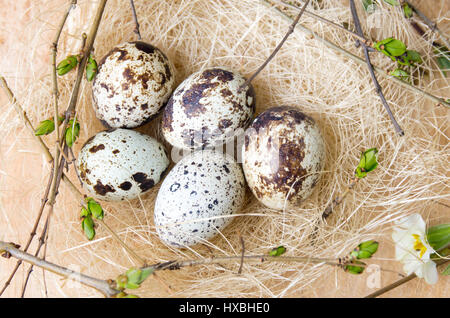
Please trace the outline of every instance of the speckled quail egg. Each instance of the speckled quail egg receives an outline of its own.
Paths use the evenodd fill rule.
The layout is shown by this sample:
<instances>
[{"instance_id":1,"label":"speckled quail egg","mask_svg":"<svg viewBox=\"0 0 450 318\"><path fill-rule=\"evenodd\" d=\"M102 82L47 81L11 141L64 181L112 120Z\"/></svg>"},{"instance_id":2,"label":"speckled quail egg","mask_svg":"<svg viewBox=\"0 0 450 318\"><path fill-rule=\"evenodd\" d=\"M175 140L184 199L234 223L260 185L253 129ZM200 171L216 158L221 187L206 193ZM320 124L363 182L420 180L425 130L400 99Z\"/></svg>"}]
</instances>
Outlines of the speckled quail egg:
<instances>
[{"instance_id":1,"label":"speckled quail egg","mask_svg":"<svg viewBox=\"0 0 450 318\"><path fill-rule=\"evenodd\" d=\"M175 80L173 66L164 54L157 48L144 42L137 41L124 43L114 48L103 58L98 67L98 72L92 85L93 105L97 117L107 128L133 128L144 124L153 118L167 101L174 87Z\"/></svg>"},{"instance_id":2,"label":"speckled quail egg","mask_svg":"<svg viewBox=\"0 0 450 318\"><path fill-rule=\"evenodd\" d=\"M217 145L225 143L233 137L233 133L239 128L245 129L250 123L255 111L255 94L251 84L239 91L240 86L245 82L245 77L224 67L216 67L197 72L191 75L180 84L175 90L164 109L162 123L162 131L165 138L170 144L178 148L187 149L204 148L209 145Z\"/></svg>"},{"instance_id":3,"label":"speckled quail egg","mask_svg":"<svg viewBox=\"0 0 450 318\"><path fill-rule=\"evenodd\" d=\"M256 117L246 132L242 151L243 169L248 185L259 201L269 208L280 210L287 208L307 198L312 192L313 188L319 180L325 157L325 148L323 139L319 129L314 120L294 107L282 106L268 109Z\"/></svg>"},{"instance_id":4,"label":"speckled quail egg","mask_svg":"<svg viewBox=\"0 0 450 318\"><path fill-rule=\"evenodd\" d=\"M169 160L163 145L151 137L132 130L122 129L115 129L98 133L84 144L77 159L77 169L83 185L89 196L102 200L109 201L131 200L153 187L161 179L169 165Z\"/></svg>"},{"instance_id":5,"label":"speckled quail egg","mask_svg":"<svg viewBox=\"0 0 450 318\"><path fill-rule=\"evenodd\" d=\"M203 241L211 239L231 221L230 215L236 212L243 206L245 194L245 180L241 168L232 157L212 150L202 150L190 154L181 159L169 173L163 182L157 196L154 212L154 219L157 232L162 241L171 246L178 247L190 246Z\"/></svg>"}]
</instances>

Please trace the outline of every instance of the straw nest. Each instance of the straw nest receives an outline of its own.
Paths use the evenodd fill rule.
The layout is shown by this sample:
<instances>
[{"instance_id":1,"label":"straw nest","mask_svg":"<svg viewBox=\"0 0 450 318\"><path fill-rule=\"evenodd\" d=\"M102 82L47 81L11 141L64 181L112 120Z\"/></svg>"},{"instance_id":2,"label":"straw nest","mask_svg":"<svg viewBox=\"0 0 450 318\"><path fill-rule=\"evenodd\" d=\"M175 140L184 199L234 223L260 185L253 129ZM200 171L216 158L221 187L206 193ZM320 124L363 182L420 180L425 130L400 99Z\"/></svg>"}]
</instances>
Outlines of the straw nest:
<instances>
[{"instance_id":1,"label":"straw nest","mask_svg":"<svg viewBox=\"0 0 450 318\"><path fill-rule=\"evenodd\" d=\"M448 204L449 190L448 162L449 158L448 109L431 103L420 94L413 93L383 77L379 78L388 102L406 134L403 138L397 135L373 87L367 68L330 49L300 30L296 30L270 64L254 81L258 114L271 106L288 105L296 106L316 120L324 136L327 152L325 168L312 196L295 209L278 212L264 208L248 191L246 204L228 227L208 244L182 250L172 249L162 244L156 234L153 221L153 208L159 185L135 201L103 205L109 211L105 219L136 252L150 263L182 258L198 258L241 254L240 236L244 237L246 254L261 254L278 245L285 245L290 256L342 257L362 240L376 239L381 241L380 253L375 263L400 270L401 266L388 260L393 258L390 236L392 221L415 212L421 213L430 224L448 222L450 211L441 204ZM228 66L249 76L258 68L285 34L290 22L259 0L190 0L156 1L135 1L143 39L160 48L175 65L177 84L193 72L211 66ZM152 297L264 297L331 296L339 289L344 296L366 294L365 277L349 277L336 268L309 264L245 262L241 276L236 273L240 264L236 263L208 265L158 273L157 277L148 280L136 294ZM52 106L49 45L68 1L35 1L19 3L7 0L5 6L17 13L6 18L3 26L0 68L19 100L34 123L52 115ZM0 119L1 143L0 177L1 187L0 240L25 242L34 221L50 167L25 130L13 108L4 100ZM98 228L96 239L88 243L80 229L79 208L66 187L62 184L52 219L47 254L49 260L100 278L114 278L134 264L126 253L102 228ZM430 44L417 35L399 11L380 4L380 9L371 16L359 11L365 33L376 39L394 36L421 53L425 63L414 72L416 85L438 96L448 97L449 82L437 69ZM135 39L134 26L128 1L110 0L107 5L95 44L95 55L98 60L115 45ZM361 181L325 224L320 225L316 245L311 244L309 236L314 229L315 221L334 197L343 191L350 180L361 151L371 147L379 148L379 168ZM79 52L81 34L89 30L97 2L79 1L63 32L58 54L59 58ZM81 135L74 149L76 155L86 139L103 129L92 110L90 83L83 82L77 112L81 125ZM361 56L352 38L344 32L304 15L300 23L349 51ZM100 296L98 292L47 274L45 281L50 296ZM338 23L352 23L347 1L323 0L320 7L310 6L310 10ZM75 75L59 77L60 105L67 105ZM42 271L34 270L28 295L44 296L44 281ZM442 0L434 6L439 9L434 16L439 25L447 28L449 4ZM160 117L137 130L161 138L158 133ZM387 57L373 53L373 63L387 70L395 67ZM26 272L20 270L8 295L17 295ZM14 262L2 262L0 283L4 282ZM388 273L382 278L383 285L399 277ZM53 143L53 137L47 137L45 142ZM71 171L72 181L77 182L75 174ZM285 10L292 17L295 11Z\"/></svg>"}]
</instances>

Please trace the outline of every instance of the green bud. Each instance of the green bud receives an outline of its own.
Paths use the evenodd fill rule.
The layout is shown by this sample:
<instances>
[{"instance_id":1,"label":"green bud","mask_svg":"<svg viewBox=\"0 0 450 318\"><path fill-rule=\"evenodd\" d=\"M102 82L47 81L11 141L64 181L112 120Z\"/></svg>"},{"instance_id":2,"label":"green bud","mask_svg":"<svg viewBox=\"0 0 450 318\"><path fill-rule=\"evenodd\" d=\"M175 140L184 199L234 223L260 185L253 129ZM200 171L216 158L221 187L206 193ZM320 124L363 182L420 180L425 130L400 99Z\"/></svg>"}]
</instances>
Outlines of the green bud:
<instances>
[{"instance_id":1,"label":"green bud","mask_svg":"<svg viewBox=\"0 0 450 318\"><path fill-rule=\"evenodd\" d=\"M91 55L88 60L87 64L86 65L86 77L88 81L92 81L96 75L98 71L98 67L97 62L93 59L92 55Z\"/></svg>"},{"instance_id":2,"label":"green bud","mask_svg":"<svg viewBox=\"0 0 450 318\"><path fill-rule=\"evenodd\" d=\"M88 209L91 214L97 219L102 220L104 216L104 213L102 208L100 204L93 199L91 198L89 198L89 200L87 202Z\"/></svg>"},{"instance_id":3,"label":"green bud","mask_svg":"<svg viewBox=\"0 0 450 318\"><path fill-rule=\"evenodd\" d=\"M81 209L80 216L82 217L86 217L90 215L90 212L86 209L84 207Z\"/></svg>"},{"instance_id":4,"label":"green bud","mask_svg":"<svg viewBox=\"0 0 450 318\"><path fill-rule=\"evenodd\" d=\"M450 243L450 223L446 224L442 224L431 227L427 230L427 240L431 247L436 251L441 249L449 245Z\"/></svg>"},{"instance_id":5,"label":"green bud","mask_svg":"<svg viewBox=\"0 0 450 318\"><path fill-rule=\"evenodd\" d=\"M364 272L365 267L354 265L346 265L345 267L345 271L352 274L360 274ZM365 265L365 263L359 261L355 261L355 260L351 262L357 264Z\"/></svg>"},{"instance_id":6,"label":"green bud","mask_svg":"<svg viewBox=\"0 0 450 318\"><path fill-rule=\"evenodd\" d=\"M80 126L78 122L75 122L75 125L73 120L72 118L69 122L67 129L66 127L65 137L66 143L68 147L72 147L76 139L79 135Z\"/></svg>"},{"instance_id":7,"label":"green bud","mask_svg":"<svg viewBox=\"0 0 450 318\"><path fill-rule=\"evenodd\" d=\"M121 290L125 289L127 284L128 280L127 276L122 274L117 277L116 282L117 289Z\"/></svg>"},{"instance_id":8,"label":"green bud","mask_svg":"<svg viewBox=\"0 0 450 318\"><path fill-rule=\"evenodd\" d=\"M378 150L375 148L371 148L362 153L360 160L360 162L357 167L355 173L358 178L362 178L366 177L367 174L372 171L375 170L378 165L377 159L376 154L377 156Z\"/></svg>"},{"instance_id":9,"label":"green bud","mask_svg":"<svg viewBox=\"0 0 450 318\"><path fill-rule=\"evenodd\" d=\"M153 273L153 269L143 269L143 270L135 268L130 268L126 273L127 282L125 286L128 289L135 289L140 287L140 286L151 273Z\"/></svg>"},{"instance_id":10,"label":"green bud","mask_svg":"<svg viewBox=\"0 0 450 318\"><path fill-rule=\"evenodd\" d=\"M387 38L374 44L374 48L382 52L393 59L396 57L403 55L406 51L406 46L402 41L392 38Z\"/></svg>"},{"instance_id":11,"label":"green bud","mask_svg":"<svg viewBox=\"0 0 450 318\"><path fill-rule=\"evenodd\" d=\"M280 246L275 248L274 248L269 252L269 256L279 256L285 253L286 252L286 248L284 246Z\"/></svg>"},{"instance_id":12,"label":"green bud","mask_svg":"<svg viewBox=\"0 0 450 318\"><path fill-rule=\"evenodd\" d=\"M54 121L50 119L42 121L41 121L38 127L36 128L35 133L36 136L47 135L54 131L55 128Z\"/></svg>"},{"instance_id":13,"label":"green bud","mask_svg":"<svg viewBox=\"0 0 450 318\"><path fill-rule=\"evenodd\" d=\"M70 71L77 66L78 62L78 60L76 56L73 55L69 56L60 62L57 66L56 71L57 69L57 74L61 76L64 75Z\"/></svg>"},{"instance_id":14,"label":"green bud","mask_svg":"<svg viewBox=\"0 0 450 318\"><path fill-rule=\"evenodd\" d=\"M423 62L422 57L421 59L420 53L414 50L407 50L407 59L412 62L414 63L418 63L419 64Z\"/></svg>"},{"instance_id":15,"label":"green bud","mask_svg":"<svg viewBox=\"0 0 450 318\"><path fill-rule=\"evenodd\" d=\"M377 251L379 244L378 242L371 240L369 240L358 245L358 247L353 250L350 254L353 259L366 259L371 258L373 254Z\"/></svg>"},{"instance_id":16,"label":"green bud","mask_svg":"<svg viewBox=\"0 0 450 318\"><path fill-rule=\"evenodd\" d=\"M374 1L372 0L362 0L362 4L365 11L370 14L374 12L376 8L376 5Z\"/></svg>"},{"instance_id":17,"label":"green bud","mask_svg":"<svg viewBox=\"0 0 450 318\"><path fill-rule=\"evenodd\" d=\"M404 3L402 7L403 11L405 17L409 19L410 18L412 17L413 13L413 11L411 7L406 3Z\"/></svg>"},{"instance_id":18,"label":"green bud","mask_svg":"<svg viewBox=\"0 0 450 318\"><path fill-rule=\"evenodd\" d=\"M395 69L394 71L390 72L390 75L398 78L405 81L408 81L409 79L410 74L407 72L401 69Z\"/></svg>"},{"instance_id":19,"label":"green bud","mask_svg":"<svg viewBox=\"0 0 450 318\"><path fill-rule=\"evenodd\" d=\"M450 52L448 48L444 46L442 46L435 49L435 54L437 54L436 60L439 67L444 76L446 76L446 72L450 70Z\"/></svg>"},{"instance_id":20,"label":"green bud","mask_svg":"<svg viewBox=\"0 0 450 318\"><path fill-rule=\"evenodd\" d=\"M82 223L82 228L88 240L92 240L95 236L94 222L93 221L91 217L92 216L87 216L83 218Z\"/></svg>"},{"instance_id":21,"label":"green bud","mask_svg":"<svg viewBox=\"0 0 450 318\"><path fill-rule=\"evenodd\" d=\"M120 298L141 298L139 296L131 294L127 294L123 297Z\"/></svg>"},{"instance_id":22,"label":"green bud","mask_svg":"<svg viewBox=\"0 0 450 318\"><path fill-rule=\"evenodd\" d=\"M36 128L35 133L36 136L47 135L54 131L55 127L54 123L53 118L51 118L40 122L39 126ZM59 125L64 121L64 117L60 116L58 116L58 125Z\"/></svg>"}]
</instances>

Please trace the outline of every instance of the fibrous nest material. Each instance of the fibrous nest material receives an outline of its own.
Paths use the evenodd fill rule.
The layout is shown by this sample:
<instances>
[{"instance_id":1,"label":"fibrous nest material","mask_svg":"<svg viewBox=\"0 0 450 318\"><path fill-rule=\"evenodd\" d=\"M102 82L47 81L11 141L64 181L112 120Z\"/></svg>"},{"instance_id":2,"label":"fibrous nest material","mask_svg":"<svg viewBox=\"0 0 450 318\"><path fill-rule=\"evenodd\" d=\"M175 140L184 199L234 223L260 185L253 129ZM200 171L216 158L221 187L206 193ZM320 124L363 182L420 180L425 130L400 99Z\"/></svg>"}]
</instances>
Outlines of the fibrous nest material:
<instances>
[{"instance_id":1,"label":"fibrous nest material","mask_svg":"<svg viewBox=\"0 0 450 318\"><path fill-rule=\"evenodd\" d=\"M272 106L288 105L297 107L315 119L323 134L326 145L326 161L322 176L312 196L295 209L278 212L264 208L248 191L246 204L228 227L208 244L180 250L164 246L157 236L153 221L153 208L159 185L138 199L131 202L104 204L108 212L104 219L134 251L151 263L183 258L187 259L240 254L242 236L246 254L261 254L278 245L285 245L288 255L334 258L343 256L365 239L376 239L382 243L373 263L401 272L401 265L395 262L390 234L393 220L412 213L421 213L430 225L450 221L449 205L449 110L427 100L421 94L413 93L383 77L378 77L384 93L406 135L401 138L397 135L375 91L366 67L325 46L318 40L297 29L269 65L254 81L257 114ZM221 0L137 1L135 3L143 39L161 49L175 65L177 85L192 72L213 66L226 66L249 76L261 65L286 33L290 22L271 7L258 0ZM352 276L337 268L310 264L244 262L242 274L237 274L240 262L208 265L158 273L157 277L148 280L136 293L148 297L246 297L362 296L374 290L366 283L367 275ZM50 44L60 18L67 7L67 1L6 1L2 7L10 8L0 31L1 72L34 123L52 116ZM20 243L26 241L36 216L50 167L29 136L11 105L4 98L1 105L0 216L0 239ZM52 218L47 253L48 260L99 278L113 279L134 264L123 249L100 227L94 241L87 241L80 228L79 208L66 187L62 184ZM394 36L422 55L424 63L414 71L415 85L440 97L449 98L449 81L437 68L430 42L437 36L429 32L430 40L425 40L415 32L400 11L382 3L374 14L368 16L356 1L365 34L375 39ZM114 46L136 38L129 1L111 0L107 4L95 44L95 56L98 60ZM313 245L310 237L317 219L326 207L349 183L362 150L373 147L379 148L379 168L359 183L319 230ZM78 1L77 7L71 12L58 48L58 60L80 51L82 32L88 32L97 4L93 1ZM44 297L46 288L49 296L101 296L94 290L46 273L44 282L42 271L34 269L26 296ZM73 150L76 156L83 142L103 128L92 110L91 84L83 81L77 112L81 127L81 135ZM300 23L356 55L362 56L352 37L342 31L304 15ZM353 25L347 1L313 1L308 9L337 23ZM444 0L439 0L430 14L444 31L448 30L449 4ZM59 78L60 105L67 105L75 76L74 72ZM17 296L26 273L27 266L19 271L7 295ZM158 118L137 130L161 139ZM418 281L414 287L403 291L410 296L427 296L431 290ZM372 63L386 70L395 65L382 54L372 53ZM5 281L15 261L0 261L0 285ZM398 278L396 273L383 272L381 282L384 286ZM436 288L435 295L446 295L445 289ZM44 139L50 146L54 141L54 136ZM295 11L282 9L289 16L295 16ZM77 182L77 176L71 171L72 181ZM417 1L419 6L426 7L425 1Z\"/></svg>"}]
</instances>

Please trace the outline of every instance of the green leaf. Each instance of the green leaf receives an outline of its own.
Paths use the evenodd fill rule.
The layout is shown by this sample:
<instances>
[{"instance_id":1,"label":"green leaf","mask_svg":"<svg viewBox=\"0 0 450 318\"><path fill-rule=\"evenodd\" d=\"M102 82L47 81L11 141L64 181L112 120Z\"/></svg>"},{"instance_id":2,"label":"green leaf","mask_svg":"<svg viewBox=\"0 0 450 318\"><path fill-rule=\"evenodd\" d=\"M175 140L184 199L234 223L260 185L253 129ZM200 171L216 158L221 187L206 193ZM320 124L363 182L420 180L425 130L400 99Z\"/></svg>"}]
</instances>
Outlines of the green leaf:
<instances>
[{"instance_id":1,"label":"green leaf","mask_svg":"<svg viewBox=\"0 0 450 318\"><path fill-rule=\"evenodd\" d=\"M277 247L273 249L269 252L269 256L275 256L273 257L279 256L285 253L286 252L286 248L284 246L281 246Z\"/></svg>"},{"instance_id":2,"label":"green leaf","mask_svg":"<svg viewBox=\"0 0 450 318\"><path fill-rule=\"evenodd\" d=\"M92 81L96 75L98 71L98 66L96 61L91 55L88 60L87 64L86 65L86 78L88 81Z\"/></svg>"},{"instance_id":3,"label":"green leaf","mask_svg":"<svg viewBox=\"0 0 450 318\"><path fill-rule=\"evenodd\" d=\"M53 120L49 119L47 120L41 121L39 125L35 130L35 134L36 136L47 135L54 131L55 127Z\"/></svg>"},{"instance_id":4,"label":"green leaf","mask_svg":"<svg viewBox=\"0 0 450 318\"><path fill-rule=\"evenodd\" d=\"M131 294L128 294L122 297L120 298L141 298L139 296Z\"/></svg>"},{"instance_id":5,"label":"green leaf","mask_svg":"<svg viewBox=\"0 0 450 318\"><path fill-rule=\"evenodd\" d=\"M400 56L406 52L406 46L402 41L395 39L391 39L393 40L385 44L385 46L384 50L386 50L392 56Z\"/></svg>"},{"instance_id":6,"label":"green leaf","mask_svg":"<svg viewBox=\"0 0 450 318\"><path fill-rule=\"evenodd\" d=\"M371 148L362 153L359 164L358 165L356 169L355 173L358 178L363 178L370 172L376 169L377 165L378 167L377 156L378 150L375 148Z\"/></svg>"},{"instance_id":7,"label":"green leaf","mask_svg":"<svg viewBox=\"0 0 450 318\"><path fill-rule=\"evenodd\" d=\"M102 208L100 204L93 199L91 198L89 198L89 199L87 202L88 209L96 219L102 220L104 216L104 213Z\"/></svg>"},{"instance_id":8,"label":"green leaf","mask_svg":"<svg viewBox=\"0 0 450 318\"><path fill-rule=\"evenodd\" d=\"M82 228L88 240L92 240L95 236L94 222L90 216L86 216L88 217L83 218L82 223Z\"/></svg>"},{"instance_id":9,"label":"green leaf","mask_svg":"<svg viewBox=\"0 0 450 318\"><path fill-rule=\"evenodd\" d=\"M90 215L90 213L87 209L83 208L82 207L80 214L81 217L86 217Z\"/></svg>"},{"instance_id":10,"label":"green leaf","mask_svg":"<svg viewBox=\"0 0 450 318\"><path fill-rule=\"evenodd\" d=\"M399 5L399 2L396 0L385 0L383 1L393 6L395 6Z\"/></svg>"},{"instance_id":11,"label":"green leaf","mask_svg":"<svg viewBox=\"0 0 450 318\"><path fill-rule=\"evenodd\" d=\"M412 17L413 13L413 11L411 7L406 3L404 3L402 7L405 18L409 19L410 18Z\"/></svg>"},{"instance_id":12,"label":"green leaf","mask_svg":"<svg viewBox=\"0 0 450 318\"><path fill-rule=\"evenodd\" d=\"M74 142L76 141L76 139L79 135L80 128L80 124L77 122L76 121L74 125L74 121L72 118L69 122L67 129L66 127L65 137L66 143L68 147L72 147Z\"/></svg>"},{"instance_id":13,"label":"green leaf","mask_svg":"<svg viewBox=\"0 0 450 318\"><path fill-rule=\"evenodd\" d=\"M360 274L364 272L365 267L353 265L347 265L343 268L349 273L354 274ZM355 260L351 262L357 264L365 265L365 263L359 261L355 261Z\"/></svg>"},{"instance_id":14,"label":"green leaf","mask_svg":"<svg viewBox=\"0 0 450 318\"><path fill-rule=\"evenodd\" d=\"M450 223L446 224L442 224L431 227L427 230L427 240L431 247L436 251L440 250L441 249L450 244Z\"/></svg>"},{"instance_id":15,"label":"green leaf","mask_svg":"<svg viewBox=\"0 0 450 318\"><path fill-rule=\"evenodd\" d=\"M446 71L450 71L450 52L448 48L443 46L436 48L435 53L436 54L437 54L436 60L438 65L440 69L444 75L445 76L447 75Z\"/></svg>"},{"instance_id":16,"label":"green leaf","mask_svg":"<svg viewBox=\"0 0 450 318\"><path fill-rule=\"evenodd\" d=\"M442 272L442 275L446 276L450 276L450 265L448 265L446 269Z\"/></svg>"},{"instance_id":17,"label":"green leaf","mask_svg":"<svg viewBox=\"0 0 450 318\"><path fill-rule=\"evenodd\" d=\"M376 9L376 5L374 1L372 0L362 0L362 4L365 11L370 14L373 13Z\"/></svg>"},{"instance_id":18,"label":"green leaf","mask_svg":"<svg viewBox=\"0 0 450 318\"><path fill-rule=\"evenodd\" d=\"M69 56L58 64L56 68L57 72L57 74L61 76L64 75L70 71L77 66L78 62L78 60L76 56L70 55L72 56Z\"/></svg>"},{"instance_id":19,"label":"green leaf","mask_svg":"<svg viewBox=\"0 0 450 318\"><path fill-rule=\"evenodd\" d=\"M374 43L374 48L382 52L386 55L392 58L403 55L406 51L406 45L401 41L390 37L378 42Z\"/></svg>"},{"instance_id":20,"label":"green leaf","mask_svg":"<svg viewBox=\"0 0 450 318\"><path fill-rule=\"evenodd\" d=\"M412 62L414 63L418 63L419 64L423 62L422 58L421 57L420 53L414 50L408 50L406 51L407 55L407 59Z\"/></svg>"},{"instance_id":21,"label":"green leaf","mask_svg":"<svg viewBox=\"0 0 450 318\"><path fill-rule=\"evenodd\" d=\"M146 280L149 275L153 273L153 268L143 269L132 268L127 271L125 275L126 279L126 282L125 287L129 289L134 289L139 288L142 283Z\"/></svg>"},{"instance_id":22,"label":"green leaf","mask_svg":"<svg viewBox=\"0 0 450 318\"><path fill-rule=\"evenodd\" d=\"M408 81L409 79L410 74L407 72L401 69L396 69L388 74L390 74L390 75L398 78L405 81Z\"/></svg>"},{"instance_id":23,"label":"green leaf","mask_svg":"<svg viewBox=\"0 0 450 318\"><path fill-rule=\"evenodd\" d=\"M136 289L140 287L140 285L139 284L131 283L133 282L129 282L125 285L126 289Z\"/></svg>"}]
</instances>

